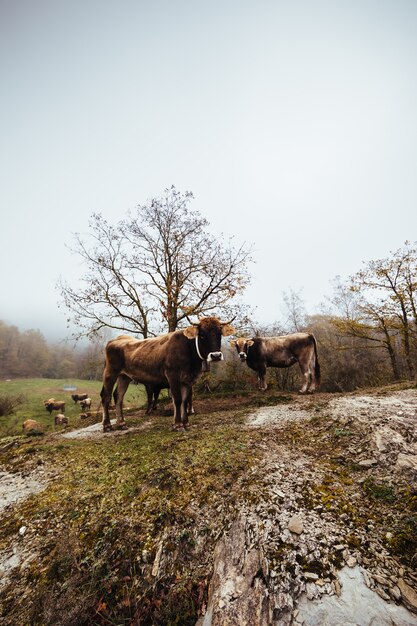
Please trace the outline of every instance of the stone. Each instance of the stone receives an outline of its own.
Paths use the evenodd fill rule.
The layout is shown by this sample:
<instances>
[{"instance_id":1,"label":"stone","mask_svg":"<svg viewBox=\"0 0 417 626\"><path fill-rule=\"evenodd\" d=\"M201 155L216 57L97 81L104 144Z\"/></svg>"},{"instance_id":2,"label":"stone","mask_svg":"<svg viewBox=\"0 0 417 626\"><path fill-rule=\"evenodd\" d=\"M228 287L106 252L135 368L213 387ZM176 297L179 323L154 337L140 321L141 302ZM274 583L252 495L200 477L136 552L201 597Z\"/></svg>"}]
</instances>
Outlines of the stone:
<instances>
[{"instance_id":1,"label":"stone","mask_svg":"<svg viewBox=\"0 0 417 626\"><path fill-rule=\"evenodd\" d=\"M411 611L417 612L417 595L416 591L405 582L401 577L398 582L398 588L400 589L404 603Z\"/></svg>"},{"instance_id":2,"label":"stone","mask_svg":"<svg viewBox=\"0 0 417 626\"><path fill-rule=\"evenodd\" d=\"M375 465L377 465L378 461L375 459L367 459L365 460L360 460L358 464L360 467L369 468Z\"/></svg>"},{"instance_id":3,"label":"stone","mask_svg":"<svg viewBox=\"0 0 417 626\"><path fill-rule=\"evenodd\" d=\"M288 528L292 533L299 534L299 535L303 532L304 528L303 527L303 523L301 519L298 515L294 515L290 520L288 524Z\"/></svg>"},{"instance_id":4,"label":"stone","mask_svg":"<svg viewBox=\"0 0 417 626\"><path fill-rule=\"evenodd\" d=\"M388 601L390 600L390 596L380 587L376 587L375 591L376 591L381 598L386 601Z\"/></svg>"},{"instance_id":5,"label":"stone","mask_svg":"<svg viewBox=\"0 0 417 626\"><path fill-rule=\"evenodd\" d=\"M399 469L408 469L417 470L417 455L399 453L397 459L396 467Z\"/></svg>"},{"instance_id":6,"label":"stone","mask_svg":"<svg viewBox=\"0 0 417 626\"><path fill-rule=\"evenodd\" d=\"M308 599L306 595L301 596L297 605L299 612L297 619L303 626L346 625L377 626L417 626L417 617L403 606L388 602L377 593L367 588L362 577L361 567L349 568L345 567L339 572L340 582L342 583L340 597L325 595L313 600Z\"/></svg>"},{"instance_id":7,"label":"stone","mask_svg":"<svg viewBox=\"0 0 417 626\"><path fill-rule=\"evenodd\" d=\"M312 600L318 597L319 593L317 586L313 583L311 582L312 583L307 583L306 588L306 593L308 600Z\"/></svg>"},{"instance_id":8,"label":"stone","mask_svg":"<svg viewBox=\"0 0 417 626\"><path fill-rule=\"evenodd\" d=\"M396 585L394 585L394 586L388 589L388 592L392 598L396 601L400 601L401 599L401 592L398 586Z\"/></svg>"}]
</instances>

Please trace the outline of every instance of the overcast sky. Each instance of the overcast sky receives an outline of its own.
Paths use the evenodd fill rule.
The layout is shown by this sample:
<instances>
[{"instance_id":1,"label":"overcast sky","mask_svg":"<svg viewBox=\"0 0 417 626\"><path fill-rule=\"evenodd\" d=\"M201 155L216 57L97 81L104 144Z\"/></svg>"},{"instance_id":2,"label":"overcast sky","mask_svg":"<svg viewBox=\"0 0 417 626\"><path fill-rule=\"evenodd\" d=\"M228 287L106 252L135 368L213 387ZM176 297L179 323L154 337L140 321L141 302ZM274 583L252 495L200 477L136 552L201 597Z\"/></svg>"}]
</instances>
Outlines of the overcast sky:
<instances>
[{"instance_id":1,"label":"overcast sky","mask_svg":"<svg viewBox=\"0 0 417 626\"><path fill-rule=\"evenodd\" d=\"M118 0L0 0L0 140L1 202L0 252L1 304L0 319L24 329L37 328L49 338L66 336L65 312L58 308L59 294L54 286L61 275L74 285L83 271L78 259L69 252L73 232L86 232L90 213L100 211L109 221L118 221L130 209L174 184L180 191L191 190L196 197L191 208L201 211L211 222L211 230L254 244L253 282L245 298L257 307L257 319L266 324L282 317L282 292L299 289L311 314L331 291L330 281L338 274L345 277L361 268L362 261L382 257L417 236L417 1L411 0L223 0L200 1Z\"/></svg>"}]
</instances>

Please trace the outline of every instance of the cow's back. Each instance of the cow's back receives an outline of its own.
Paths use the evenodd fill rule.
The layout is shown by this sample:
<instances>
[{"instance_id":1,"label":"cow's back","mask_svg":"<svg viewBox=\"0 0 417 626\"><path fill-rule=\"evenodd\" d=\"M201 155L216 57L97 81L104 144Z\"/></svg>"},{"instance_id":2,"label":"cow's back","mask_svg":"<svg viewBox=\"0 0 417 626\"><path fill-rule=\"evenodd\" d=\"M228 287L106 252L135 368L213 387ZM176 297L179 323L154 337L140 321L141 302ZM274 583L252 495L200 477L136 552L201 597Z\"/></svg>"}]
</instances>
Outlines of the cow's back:
<instances>
[{"instance_id":1,"label":"cow's back","mask_svg":"<svg viewBox=\"0 0 417 626\"><path fill-rule=\"evenodd\" d=\"M186 368L189 361L189 340L183 335L182 331L177 331L157 337L139 340L129 336L123 335L107 343L106 354L107 363L113 368L142 383L163 384L167 383L166 371L181 371Z\"/></svg>"},{"instance_id":2,"label":"cow's back","mask_svg":"<svg viewBox=\"0 0 417 626\"><path fill-rule=\"evenodd\" d=\"M308 333L299 332L276 337L260 337L254 338L254 345L251 349L256 348L256 360L265 362L266 366L284 367L288 366L292 360L298 360L307 347L315 345L313 336Z\"/></svg>"}]
</instances>

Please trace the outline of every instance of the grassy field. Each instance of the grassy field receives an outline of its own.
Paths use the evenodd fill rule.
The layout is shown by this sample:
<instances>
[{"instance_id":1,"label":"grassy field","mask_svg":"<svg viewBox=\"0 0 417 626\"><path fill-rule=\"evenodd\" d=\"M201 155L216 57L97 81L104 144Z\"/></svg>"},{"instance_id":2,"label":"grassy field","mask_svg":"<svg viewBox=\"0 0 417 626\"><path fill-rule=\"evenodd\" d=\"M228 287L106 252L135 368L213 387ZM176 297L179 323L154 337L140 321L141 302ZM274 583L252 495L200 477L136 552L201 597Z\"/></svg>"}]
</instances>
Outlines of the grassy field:
<instances>
[{"instance_id":1,"label":"grassy field","mask_svg":"<svg viewBox=\"0 0 417 626\"><path fill-rule=\"evenodd\" d=\"M57 401L66 401L65 414L69 420L69 427L77 427L84 423L80 419L81 410L79 404L75 404L70 395L88 393L92 400L91 410L92 414L91 421L101 420L100 391L102 385L101 381L92 381L71 379L51 379L35 378L33 379L19 379L8 381L0 381L0 396L23 396L23 403L17 407L12 415L0 417L0 437L22 434L22 424L27 419L33 419L37 421L44 427L46 432L54 430L54 416L58 412L54 411L51 415L45 410L43 401L52 397ZM138 408L143 406L146 400L146 394L143 386L131 384L126 394L124 404L126 408ZM65 387L75 387L77 390L66 390Z\"/></svg>"}]
</instances>

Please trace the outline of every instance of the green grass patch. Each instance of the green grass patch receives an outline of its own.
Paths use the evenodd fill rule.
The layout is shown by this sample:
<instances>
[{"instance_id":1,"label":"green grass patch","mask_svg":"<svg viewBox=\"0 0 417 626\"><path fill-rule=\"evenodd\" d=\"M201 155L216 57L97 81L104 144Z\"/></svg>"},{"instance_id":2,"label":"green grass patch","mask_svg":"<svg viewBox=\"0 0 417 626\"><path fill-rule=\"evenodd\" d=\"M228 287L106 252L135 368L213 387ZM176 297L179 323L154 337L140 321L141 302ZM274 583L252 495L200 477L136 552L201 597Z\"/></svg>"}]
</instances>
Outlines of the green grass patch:
<instances>
[{"instance_id":1,"label":"green grass patch","mask_svg":"<svg viewBox=\"0 0 417 626\"><path fill-rule=\"evenodd\" d=\"M100 391L103 384L99 381L92 381L73 379L50 379L37 378L33 379L19 379L0 382L0 396L22 397L23 402L19 404L11 415L0 417L0 437L3 437L22 434L22 424L27 419L32 419L38 421L47 433L55 430L54 421L55 410L51 415L45 410L44 400L53 398L57 401L65 401L65 414L69 420L69 426L80 426L81 422L79 417L81 412L79 404L75 404L70 395L76 393L88 393L92 400L91 413L100 413ZM135 409L144 406L146 399L146 394L142 385L131 384L125 396L124 405ZM76 390L65 390L64 387L76 387Z\"/></svg>"},{"instance_id":2,"label":"green grass patch","mask_svg":"<svg viewBox=\"0 0 417 626\"><path fill-rule=\"evenodd\" d=\"M387 503L394 503L396 499L395 487L385 481L377 482L371 476L364 481L363 486L364 491L368 497L374 500L380 500Z\"/></svg>"},{"instance_id":3,"label":"green grass patch","mask_svg":"<svg viewBox=\"0 0 417 626\"><path fill-rule=\"evenodd\" d=\"M19 624L194 624L206 590L210 556L217 538L239 505L239 500L249 497L256 478L250 469L257 466L257 453L248 430L239 429L240 415L224 413L198 416L193 419L193 428L185 433L173 432L169 429L171 418L155 416L149 428L139 432L91 440L41 441L9 451L8 462L16 468L22 468L25 462L42 464L45 469L54 468L59 474L44 491L10 510L3 518L1 549L14 541L22 524L28 527L27 537L36 536L40 546L38 555L29 568L10 584L3 596L3 616ZM152 567L162 537L168 559L162 559L157 578L152 573ZM143 418L128 418L132 425L142 423ZM25 591L25 603L20 602Z\"/></svg>"}]
</instances>

